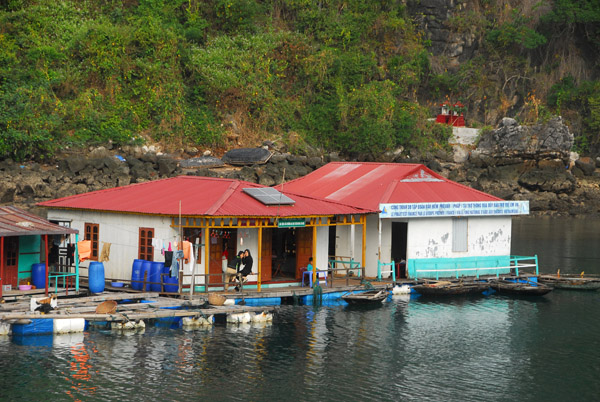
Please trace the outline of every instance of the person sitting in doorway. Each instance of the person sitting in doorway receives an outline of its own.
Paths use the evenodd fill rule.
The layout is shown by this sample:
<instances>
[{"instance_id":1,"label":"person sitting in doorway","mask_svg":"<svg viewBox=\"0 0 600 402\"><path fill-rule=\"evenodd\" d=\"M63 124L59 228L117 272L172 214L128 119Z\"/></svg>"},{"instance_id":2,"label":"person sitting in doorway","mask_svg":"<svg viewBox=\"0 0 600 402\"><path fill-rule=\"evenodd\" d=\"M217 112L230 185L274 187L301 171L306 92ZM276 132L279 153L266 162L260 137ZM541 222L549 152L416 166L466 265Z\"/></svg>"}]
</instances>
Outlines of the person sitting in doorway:
<instances>
[{"instance_id":1,"label":"person sitting in doorway","mask_svg":"<svg viewBox=\"0 0 600 402\"><path fill-rule=\"evenodd\" d=\"M242 258L244 254L244 251L240 251L236 257L235 268L232 268L228 266L224 266L225 282L224 287L227 292L230 283L235 280L240 271L242 263Z\"/></svg>"},{"instance_id":2,"label":"person sitting in doorway","mask_svg":"<svg viewBox=\"0 0 600 402\"><path fill-rule=\"evenodd\" d=\"M236 287L236 291L239 291L240 285L243 285L243 283L247 282L247 276L252 272L253 260L249 249L245 249L242 261L243 267L241 271L237 274L237 278L239 283Z\"/></svg>"}]
</instances>

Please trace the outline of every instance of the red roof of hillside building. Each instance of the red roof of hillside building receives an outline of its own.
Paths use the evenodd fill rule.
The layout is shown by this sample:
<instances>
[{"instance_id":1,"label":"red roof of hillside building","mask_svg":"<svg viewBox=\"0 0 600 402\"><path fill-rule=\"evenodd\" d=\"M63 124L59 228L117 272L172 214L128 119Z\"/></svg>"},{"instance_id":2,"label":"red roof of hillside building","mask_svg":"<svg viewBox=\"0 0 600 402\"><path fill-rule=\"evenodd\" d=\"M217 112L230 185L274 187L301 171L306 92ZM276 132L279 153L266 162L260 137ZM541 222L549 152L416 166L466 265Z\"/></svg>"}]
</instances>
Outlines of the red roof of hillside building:
<instances>
[{"instance_id":1,"label":"red roof of hillside building","mask_svg":"<svg viewBox=\"0 0 600 402\"><path fill-rule=\"evenodd\" d=\"M266 188L266 186L238 180L191 176L176 177L86 193L39 203L40 206L57 209L74 209L177 216L181 205L181 216L302 216L360 214L376 212L378 211L365 209L304 195L288 195L296 202L292 205L268 206L243 192L243 188Z\"/></svg>"},{"instance_id":2,"label":"red roof of hillside building","mask_svg":"<svg viewBox=\"0 0 600 402\"><path fill-rule=\"evenodd\" d=\"M304 194L335 201L368 209L378 209L380 203L421 203L444 202L497 201L501 199L444 178L421 164L375 163L332 162L303 177L289 182L284 185L286 191L296 194Z\"/></svg>"}]
</instances>

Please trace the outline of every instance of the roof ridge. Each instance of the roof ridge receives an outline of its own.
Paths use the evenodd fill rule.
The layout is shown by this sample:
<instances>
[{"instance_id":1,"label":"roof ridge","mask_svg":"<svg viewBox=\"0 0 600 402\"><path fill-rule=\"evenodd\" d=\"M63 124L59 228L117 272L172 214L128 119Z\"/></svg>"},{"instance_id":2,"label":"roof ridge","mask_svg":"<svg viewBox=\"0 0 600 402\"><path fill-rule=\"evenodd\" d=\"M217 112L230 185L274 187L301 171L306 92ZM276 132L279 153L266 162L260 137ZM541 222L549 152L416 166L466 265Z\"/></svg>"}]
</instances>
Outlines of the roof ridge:
<instances>
[{"instance_id":1,"label":"roof ridge","mask_svg":"<svg viewBox=\"0 0 600 402\"><path fill-rule=\"evenodd\" d=\"M235 182L230 183L229 187L225 190L221 196L211 207L207 209L206 214L211 215L215 213L235 192L238 187L242 184L238 181L233 181Z\"/></svg>"},{"instance_id":2,"label":"roof ridge","mask_svg":"<svg viewBox=\"0 0 600 402\"><path fill-rule=\"evenodd\" d=\"M292 191L285 191L283 192L284 196L286 193L292 195L302 197L308 199L327 202L328 203L332 203L338 205L358 209L356 210L371 211L378 211L354 205L347 204L336 200L331 200L326 198L322 198L304 194L297 193Z\"/></svg>"}]
</instances>

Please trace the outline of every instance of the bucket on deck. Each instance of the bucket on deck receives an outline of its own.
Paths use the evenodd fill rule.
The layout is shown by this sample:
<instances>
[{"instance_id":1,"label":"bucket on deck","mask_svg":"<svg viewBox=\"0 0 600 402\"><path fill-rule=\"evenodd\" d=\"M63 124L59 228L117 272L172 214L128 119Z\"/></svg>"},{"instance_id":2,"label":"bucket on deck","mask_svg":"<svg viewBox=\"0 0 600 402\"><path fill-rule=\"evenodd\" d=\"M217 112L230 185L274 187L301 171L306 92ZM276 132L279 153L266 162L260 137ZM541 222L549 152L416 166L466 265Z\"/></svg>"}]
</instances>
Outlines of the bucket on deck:
<instances>
[{"instance_id":1,"label":"bucket on deck","mask_svg":"<svg viewBox=\"0 0 600 402\"><path fill-rule=\"evenodd\" d=\"M137 290L141 290L142 288L142 283L140 282L133 282L135 281L139 281L143 280L142 269L142 265L144 261L144 260L140 259L136 259L133 261L132 268L132 275L131 279L132 281L131 285L132 289Z\"/></svg>"},{"instance_id":2,"label":"bucket on deck","mask_svg":"<svg viewBox=\"0 0 600 402\"><path fill-rule=\"evenodd\" d=\"M149 277L150 277L149 281L154 283L150 285L150 290L153 291L160 292L162 287L160 283L162 274L164 269L164 262L158 262L154 261L151 265L150 273Z\"/></svg>"},{"instance_id":3,"label":"bucket on deck","mask_svg":"<svg viewBox=\"0 0 600 402\"><path fill-rule=\"evenodd\" d=\"M46 267L45 263L37 263L32 265L32 284L38 289L44 289L46 286Z\"/></svg>"},{"instance_id":4,"label":"bucket on deck","mask_svg":"<svg viewBox=\"0 0 600 402\"><path fill-rule=\"evenodd\" d=\"M103 263L95 261L91 261L89 264L88 272L88 285L90 292L95 293L100 293L104 291L105 287L105 275Z\"/></svg>"}]
</instances>

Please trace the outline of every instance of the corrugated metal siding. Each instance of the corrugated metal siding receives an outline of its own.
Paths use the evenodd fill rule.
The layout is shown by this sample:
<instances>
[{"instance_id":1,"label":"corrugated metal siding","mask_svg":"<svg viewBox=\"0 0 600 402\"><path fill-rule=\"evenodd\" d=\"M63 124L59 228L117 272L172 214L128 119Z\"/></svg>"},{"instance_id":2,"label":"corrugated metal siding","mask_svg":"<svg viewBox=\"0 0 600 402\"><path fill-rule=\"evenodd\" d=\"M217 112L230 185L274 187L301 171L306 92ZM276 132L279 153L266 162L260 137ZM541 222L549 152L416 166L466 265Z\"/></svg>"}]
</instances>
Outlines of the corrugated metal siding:
<instances>
[{"instance_id":1,"label":"corrugated metal siding","mask_svg":"<svg viewBox=\"0 0 600 402\"><path fill-rule=\"evenodd\" d=\"M79 233L76 230L60 226L52 223L38 216L31 214L13 206L0 207L0 237L31 235L60 234Z\"/></svg>"},{"instance_id":2,"label":"corrugated metal siding","mask_svg":"<svg viewBox=\"0 0 600 402\"><path fill-rule=\"evenodd\" d=\"M464 252L468 251L468 218L452 218L452 227L453 231L452 236L452 252Z\"/></svg>"}]
</instances>

